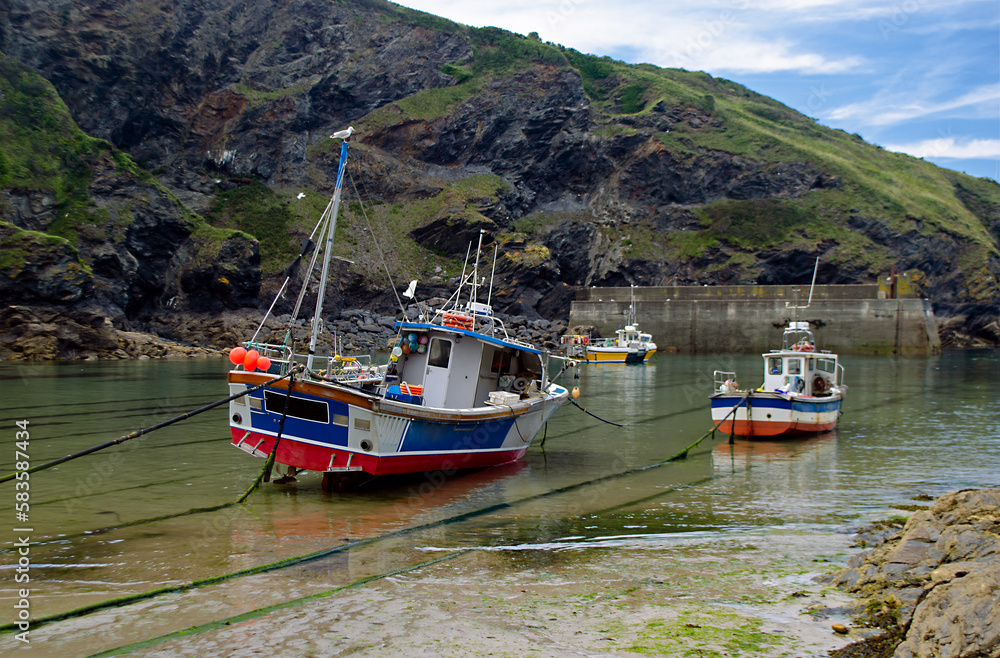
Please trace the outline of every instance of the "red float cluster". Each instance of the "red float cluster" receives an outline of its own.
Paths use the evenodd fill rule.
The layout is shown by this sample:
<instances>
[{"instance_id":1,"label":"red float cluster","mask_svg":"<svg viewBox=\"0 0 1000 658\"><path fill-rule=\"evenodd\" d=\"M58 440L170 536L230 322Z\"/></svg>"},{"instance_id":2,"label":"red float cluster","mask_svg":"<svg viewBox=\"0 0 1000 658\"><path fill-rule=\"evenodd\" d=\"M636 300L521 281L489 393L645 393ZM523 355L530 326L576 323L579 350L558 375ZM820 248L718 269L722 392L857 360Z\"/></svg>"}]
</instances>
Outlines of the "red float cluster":
<instances>
[{"instance_id":1,"label":"red float cluster","mask_svg":"<svg viewBox=\"0 0 1000 658\"><path fill-rule=\"evenodd\" d=\"M246 371L250 371L257 369L263 371L269 370L271 363L269 357L261 356L257 350L247 350L242 347L234 347L229 354L229 360L235 365L243 365Z\"/></svg>"}]
</instances>

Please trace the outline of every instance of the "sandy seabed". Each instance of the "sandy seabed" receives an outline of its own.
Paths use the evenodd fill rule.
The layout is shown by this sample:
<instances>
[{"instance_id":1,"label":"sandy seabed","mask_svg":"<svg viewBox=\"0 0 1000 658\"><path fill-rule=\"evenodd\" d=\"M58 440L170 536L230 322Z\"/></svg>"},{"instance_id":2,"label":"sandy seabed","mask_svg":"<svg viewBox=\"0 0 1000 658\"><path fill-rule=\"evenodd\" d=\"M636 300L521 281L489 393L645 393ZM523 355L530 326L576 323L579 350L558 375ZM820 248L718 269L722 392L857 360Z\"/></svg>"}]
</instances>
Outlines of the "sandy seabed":
<instances>
[{"instance_id":1,"label":"sandy seabed","mask_svg":"<svg viewBox=\"0 0 1000 658\"><path fill-rule=\"evenodd\" d=\"M737 532L630 536L593 543L572 538L544 545L473 549L456 555L453 548L416 547L424 560L453 555L430 565L275 609L262 609L235 619L125 647L130 655L163 656L619 656L642 655L691 656L821 656L858 638L864 631L839 636L831 629L834 622L849 625L849 596L817 584L813 578L845 564L850 537L827 526L788 526Z\"/></svg>"}]
</instances>

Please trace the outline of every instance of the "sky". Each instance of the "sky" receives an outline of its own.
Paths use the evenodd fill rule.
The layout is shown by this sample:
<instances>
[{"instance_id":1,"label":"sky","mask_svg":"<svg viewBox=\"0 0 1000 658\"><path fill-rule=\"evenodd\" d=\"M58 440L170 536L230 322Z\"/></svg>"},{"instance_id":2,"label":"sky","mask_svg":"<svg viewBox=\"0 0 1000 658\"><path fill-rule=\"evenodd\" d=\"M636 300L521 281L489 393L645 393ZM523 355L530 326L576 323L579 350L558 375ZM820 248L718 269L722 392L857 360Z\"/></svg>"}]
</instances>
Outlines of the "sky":
<instances>
[{"instance_id":1,"label":"sky","mask_svg":"<svg viewBox=\"0 0 1000 658\"><path fill-rule=\"evenodd\" d=\"M403 0L400 4L474 27L495 26L525 35L536 31L541 39L592 54L627 62L704 71L739 83L779 101L817 120L822 125L858 134L868 142L976 176L1000 180L1000 1L988 0Z\"/></svg>"}]
</instances>

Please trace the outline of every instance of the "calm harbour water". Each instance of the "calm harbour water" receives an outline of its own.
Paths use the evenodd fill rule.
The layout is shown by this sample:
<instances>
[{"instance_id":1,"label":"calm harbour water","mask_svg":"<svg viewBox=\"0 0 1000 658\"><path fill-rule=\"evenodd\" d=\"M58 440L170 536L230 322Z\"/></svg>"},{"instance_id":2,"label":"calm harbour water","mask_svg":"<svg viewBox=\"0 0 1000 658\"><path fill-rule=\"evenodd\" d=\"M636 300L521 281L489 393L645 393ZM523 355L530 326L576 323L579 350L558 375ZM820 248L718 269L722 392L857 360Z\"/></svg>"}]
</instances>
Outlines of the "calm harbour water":
<instances>
[{"instance_id":1,"label":"calm harbour water","mask_svg":"<svg viewBox=\"0 0 1000 658\"><path fill-rule=\"evenodd\" d=\"M549 422L543 444L537 438L524 460L492 469L461 473L446 480L437 473L378 479L354 492L323 493L318 473L303 474L295 486L264 485L247 503L210 512L180 513L235 501L259 473L262 463L229 445L226 406L135 440L30 476L32 612L34 618L121 596L223 574L497 506L491 513L471 516L385 541L378 552L341 554L322 561L323 578L303 567L261 596L250 582L232 582L226 596L259 605L329 587L331 579L346 582L428 559L416 547L538 544L569 537L588 539L693 532L721 533L784 524L844 525L901 513L919 495L935 496L960 488L997 486L1000 469L1000 419L996 383L1000 352L957 351L924 360L844 356L849 393L837 431L805 439L729 443L725 435L706 440L684 460L579 487L572 486L660 461L694 441L711 427L708 399L712 369L737 370L742 384L760 384L760 356L723 357L663 355L648 366L582 366L580 404L598 416L627 424L618 429L566 405ZM1 365L3 445L0 472L14 470L16 421L29 420L31 464L37 465L148 426L226 396L224 360L159 361ZM14 554L14 486L6 483L7 532L0 571L13 584ZM192 604L191 622L223 613L199 611ZM11 611L13 587L4 587L3 609Z\"/></svg>"}]
</instances>

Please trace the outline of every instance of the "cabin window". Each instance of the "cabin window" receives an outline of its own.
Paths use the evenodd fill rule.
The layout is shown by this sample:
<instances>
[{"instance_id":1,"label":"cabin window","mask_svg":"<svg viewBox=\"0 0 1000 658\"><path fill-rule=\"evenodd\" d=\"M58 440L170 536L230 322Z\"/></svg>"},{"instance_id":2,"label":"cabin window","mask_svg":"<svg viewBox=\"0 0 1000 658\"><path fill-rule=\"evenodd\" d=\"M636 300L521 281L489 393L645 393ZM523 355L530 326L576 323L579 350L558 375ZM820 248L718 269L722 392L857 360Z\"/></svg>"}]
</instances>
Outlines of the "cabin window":
<instances>
[{"instance_id":1,"label":"cabin window","mask_svg":"<svg viewBox=\"0 0 1000 658\"><path fill-rule=\"evenodd\" d=\"M451 342L439 339L433 339L431 343L431 348L428 354L428 366L444 368L448 368L450 356Z\"/></svg>"},{"instance_id":2,"label":"cabin window","mask_svg":"<svg viewBox=\"0 0 1000 658\"><path fill-rule=\"evenodd\" d=\"M323 423L329 423L329 410L328 403L294 397L289 398L283 393L277 393L270 391L265 391L265 404L267 412L283 414L287 398L287 416Z\"/></svg>"},{"instance_id":3,"label":"cabin window","mask_svg":"<svg viewBox=\"0 0 1000 658\"><path fill-rule=\"evenodd\" d=\"M246 386L238 385L230 385L230 391L231 395L235 395L246 392ZM246 407L246 395L232 400L233 404L241 405Z\"/></svg>"},{"instance_id":4,"label":"cabin window","mask_svg":"<svg viewBox=\"0 0 1000 658\"><path fill-rule=\"evenodd\" d=\"M787 373L790 375L797 375L801 374L801 359L795 358L791 359L788 359L787 366Z\"/></svg>"},{"instance_id":5,"label":"cabin window","mask_svg":"<svg viewBox=\"0 0 1000 658\"><path fill-rule=\"evenodd\" d=\"M512 353L507 351L496 351L493 355L491 367L491 373L506 373L510 372Z\"/></svg>"},{"instance_id":6,"label":"cabin window","mask_svg":"<svg viewBox=\"0 0 1000 658\"><path fill-rule=\"evenodd\" d=\"M817 359L817 369L824 372L831 373L835 372L836 368L836 361L832 359Z\"/></svg>"},{"instance_id":7,"label":"cabin window","mask_svg":"<svg viewBox=\"0 0 1000 658\"><path fill-rule=\"evenodd\" d=\"M778 375L782 374L782 359L777 357L773 357L768 359L768 372L773 375Z\"/></svg>"}]
</instances>

